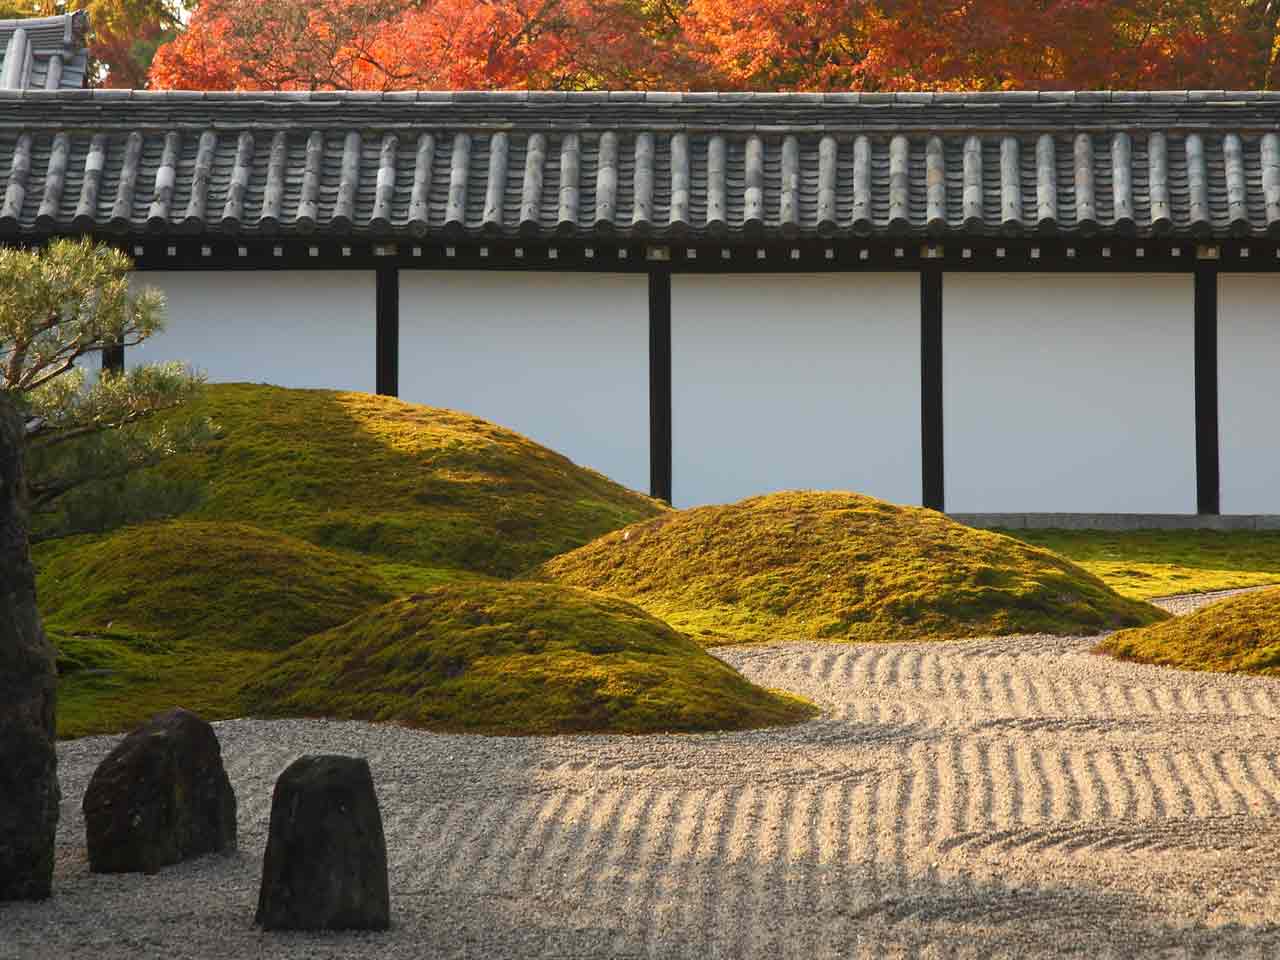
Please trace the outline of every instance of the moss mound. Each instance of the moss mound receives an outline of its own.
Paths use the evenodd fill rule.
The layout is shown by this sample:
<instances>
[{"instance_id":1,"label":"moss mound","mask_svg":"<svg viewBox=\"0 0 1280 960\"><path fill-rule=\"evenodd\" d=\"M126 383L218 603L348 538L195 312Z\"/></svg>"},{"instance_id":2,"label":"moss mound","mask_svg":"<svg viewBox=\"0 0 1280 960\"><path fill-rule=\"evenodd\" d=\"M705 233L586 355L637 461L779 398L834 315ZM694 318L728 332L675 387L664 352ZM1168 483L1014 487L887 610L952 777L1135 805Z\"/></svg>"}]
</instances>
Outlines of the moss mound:
<instances>
[{"instance_id":1,"label":"moss mound","mask_svg":"<svg viewBox=\"0 0 1280 960\"><path fill-rule=\"evenodd\" d=\"M203 481L207 495L193 518L245 522L329 547L347 549L400 562L510 576L611 530L661 512L665 507L515 433L473 416L373 395L240 384L209 385L201 407L185 410L183 415L204 412L220 427L221 437L202 451L170 460L162 469Z\"/></svg>"},{"instance_id":2,"label":"moss mound","mask_svg":"<svg viewBox=\"0 0 1280 960\"><path fill-rule=\"evenodd\" d=\"M1138 662L1194 670L1253 673L1280 677L1280 589L1270 589L1229 597L1186 615L1145 627L1117 632L1105 639L1097 649L1120 658Z\"/></svg>"},{"instance_id":3,"label":"moss mound","mask_svg":"<svg viewBox=\"0 0 1280 960\"><path fill-rule=\"evenodd\" d=\"M59 729L63 736L124 729L178 703L216 718L231 715L234 687L263 665L272 651L347 620L395 596L388 584L358 560L288 536L242 524L182 520L126 528L104 537L83 537L41 544L35 552L42 615L59 651L60 688Z\"/></svg>"},{"instance_id":4,"label":"moss mound","mask_svg":"<svg viewBox=\"0 0 1280 960\"><path fill-rule=\"evenodd\" d=\"M246 690L246 702L254 711L270 715L319 716L389 721L439 730L503 734L542 734L572 732L631 733L736 729L799 721L814 710L797 699L761 689L672 629L632 605L552 584L460 581L387 604L341 626L305 640L277 658L269 670Z\"/></svg>"},{"instance_id":5,"label":"moss mound","mask_svg":"<svg viewBox=\"0 0 1280 960\"><path fill-rule=\"evenodd\" d=\"M610 534L541 566L534 576L627 599L706 644L805 639L899 641L1032 632L1079 634L1155 622L1168 615L1147 604L1121 597L1095 577L1058 556L1003 535L972 529L926 509L897 506L851 493L788 492L748 499L735 504L672 512Z\"/></svg>"}]
</instances>

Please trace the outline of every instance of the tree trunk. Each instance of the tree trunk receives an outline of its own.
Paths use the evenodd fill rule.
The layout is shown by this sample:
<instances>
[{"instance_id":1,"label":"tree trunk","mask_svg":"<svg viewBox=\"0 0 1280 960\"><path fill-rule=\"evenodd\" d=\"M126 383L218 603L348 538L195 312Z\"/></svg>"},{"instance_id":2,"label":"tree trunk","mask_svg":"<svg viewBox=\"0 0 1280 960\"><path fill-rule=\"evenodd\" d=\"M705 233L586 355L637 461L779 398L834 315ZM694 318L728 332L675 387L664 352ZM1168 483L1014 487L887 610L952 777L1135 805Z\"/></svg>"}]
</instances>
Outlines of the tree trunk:
<instances>
[{"instance_id":1,"label":"tree trunk","mask_svg":"<svg viewBox=\"0 0 1280 960\"><path fill-rule=\"evenodd\" d=\"M55 835L60 800L54 744L55 680L55 654L43 631L36 604L34 569L30 561L24 507L23 453L24 423L12 400L0 390L0 900L47 898L51 891Z\"/></svg>"}]
</instances>

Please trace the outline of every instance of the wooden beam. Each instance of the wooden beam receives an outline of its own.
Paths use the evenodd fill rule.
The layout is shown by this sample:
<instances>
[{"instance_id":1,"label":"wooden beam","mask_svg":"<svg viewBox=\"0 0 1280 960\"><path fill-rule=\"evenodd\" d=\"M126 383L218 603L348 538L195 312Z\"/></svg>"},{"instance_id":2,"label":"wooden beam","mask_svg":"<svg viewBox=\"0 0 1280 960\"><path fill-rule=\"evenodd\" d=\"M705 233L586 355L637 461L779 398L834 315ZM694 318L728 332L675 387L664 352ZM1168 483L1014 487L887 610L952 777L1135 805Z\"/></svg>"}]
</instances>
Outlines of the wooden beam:
<instances>
[{"instance_id":1,"label":"wooden beam","mask_svg":"<svg viewBox=\"0 0 1280 960\"><path fill-rule=\"evenodd\" d=\"M939 512L945 509L943 374L943 274L940 268L928 267L921 271L921 440L922 462L922 504Z\"/></svg>"},{"instance_id":2,"label":"wooden beam","mask_svg":"<svg viewBox=\"0 0 1280 960\"><path fill-rule=\"evenodd\" d=\"M398 396L399 342L399 270L393 266L379 266L376 271L375 287L376 341L376 391L379 395Z\"/></svg>"},{"instance_id":3,"label":"wooden beam","mask_svg":"<svg viewBox=\"0 0 1280 960\"><path fill-rule=\"evenodd\" d=\"M1220 511L1220 472L1218 370L1218 269L1214 263L1200 263L1196 267L1194 293L1194 350L1197 513L1204 515L1218 515Z\"/></svg>"},{"instance_id":4,"label":"wooden beam","mask_svg":"<svg viewBox=\"0 0 1280 960\"><path fill-rule=\"evenodd\" d=\"M672 418L671 325L671 272L667 269L652 269L649 274L649 306L650 434L650 495L670 504L672 497Z\"/></svg>"}]
</instances>

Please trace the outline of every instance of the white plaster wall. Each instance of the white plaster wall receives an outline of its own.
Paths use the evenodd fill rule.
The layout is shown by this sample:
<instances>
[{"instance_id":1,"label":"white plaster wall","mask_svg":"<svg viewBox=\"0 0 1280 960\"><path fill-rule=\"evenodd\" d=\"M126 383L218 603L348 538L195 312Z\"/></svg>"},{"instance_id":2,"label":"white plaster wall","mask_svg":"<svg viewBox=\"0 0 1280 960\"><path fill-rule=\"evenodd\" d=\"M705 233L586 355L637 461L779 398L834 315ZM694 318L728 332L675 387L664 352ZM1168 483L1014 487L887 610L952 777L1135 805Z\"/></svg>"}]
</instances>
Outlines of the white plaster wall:
<instances>
[{"instance_id":1,"label":"white plaster wall","mask_svg":"<svg viewBox=\"0 0 1280 960\"><path fill-rule=\"evenodd\" d=\"M405 400L467 411L515 430L631 488L649 491L648 282L646 276L570 273L404 271L400 274L400 342L399 393Z\"/></svg>"},{"instance_id":2,"label":"white plaster wall","mask_svg":"<svg viewBox=\"0 0 1280 960\"><path fill-rule=\"evenodd\" d=\"M1219 379L1221 511L1230 514L1280 514L1280 424L1276 421L1280 408L1280 277L1273 275L1221 275L1219 289Z\"/></svg>"},{"instance_id":3,"label":"white plaster wall","mask_svg":"<svg viewBox=\"0 0 1280 960\"><path fill-rule=\"evenodd\" d=\"M1171 275L946 274L943 292L945 481L947 510L960 512L1195 513L1196 507L1194 388L1194 310L1192 277Z\"/></svg>"},{"instance_id":4,"label":"white plaster wall","mask_svg":"<svg viewBox=\"0 0 1280 960\"><path fill-rule=\"evenodd\" d=\"M785 489L833 489L858 491L897 502L918 504L921 498L920 405L920 279L916 273L915 274L678 276L672 278L673 499L677 506L730 502L748 496Z\"/></svg>"},{"instance_id":5,"label":"white plaster wall","mask_svg":"<svg viewBox=\"0 0 1280 960\"><path fill-rule=\"evenodd\" d=\"M133 283L159 288L167 295L167 330L126 352L127 365L180 360L206 372L211 382L248 381L292 387L318 387L373 392L376 388L375 280L373 271L260 271L233 272L163 271L137 272Z\"/></svg>"}]
</instances>

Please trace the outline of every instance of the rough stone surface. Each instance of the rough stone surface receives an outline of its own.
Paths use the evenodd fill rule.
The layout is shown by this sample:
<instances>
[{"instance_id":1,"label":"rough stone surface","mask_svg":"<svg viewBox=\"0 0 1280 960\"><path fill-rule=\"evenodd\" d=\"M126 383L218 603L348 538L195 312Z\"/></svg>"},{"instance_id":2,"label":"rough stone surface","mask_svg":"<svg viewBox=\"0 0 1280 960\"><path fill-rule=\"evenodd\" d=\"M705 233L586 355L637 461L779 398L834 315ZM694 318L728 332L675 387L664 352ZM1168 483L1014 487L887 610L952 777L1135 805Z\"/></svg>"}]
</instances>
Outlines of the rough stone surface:
<instances>
[{"instance_id":1,"label":"rough stone surface","mask_svg":"<svg viewBox=\"0 0 1280 960\"><path fill-rule=\"evenodd\" d=\"M54 743L54 719L56 686L55 654L44 633L37 610L34 573L30 560L22 509L23 483L22 459L23 423L14 406L0 393L0 900L43 899L51 892L56 830L60 802Z\"/></svg>"},{"instance_id":2,"label":"rough stone surface","mask_svg":"<svg viewBox=\"0 0 1280 960\"><path fill-rule=\"evenodd\" d=\"M266 929L318 930L323 929L388 929L390 914L387 859L382 820L368 762L362 758L322 755L297 758L281 775L275 785L256 921Z\"/></svg>"},{"instance_id":3,"label":"rough stone surface","mask_svg":"<svg viewBox=\"0 0 1280 960\"><path fill-rule=\"evenodd\" d=\"M83 807L91 871L102 873L135 872L153 873L161 867L208 853L232 850L236 845L236 798L223 765L219 742L210 724L189 711L177 709L152 719L125 738L98 766L85 793Z\"/></svg>"}]
</instances>

